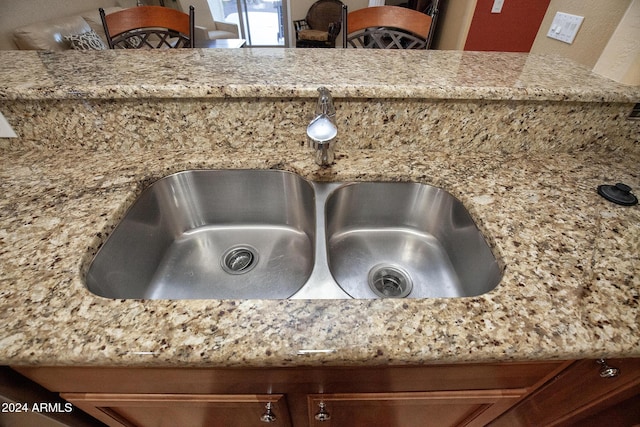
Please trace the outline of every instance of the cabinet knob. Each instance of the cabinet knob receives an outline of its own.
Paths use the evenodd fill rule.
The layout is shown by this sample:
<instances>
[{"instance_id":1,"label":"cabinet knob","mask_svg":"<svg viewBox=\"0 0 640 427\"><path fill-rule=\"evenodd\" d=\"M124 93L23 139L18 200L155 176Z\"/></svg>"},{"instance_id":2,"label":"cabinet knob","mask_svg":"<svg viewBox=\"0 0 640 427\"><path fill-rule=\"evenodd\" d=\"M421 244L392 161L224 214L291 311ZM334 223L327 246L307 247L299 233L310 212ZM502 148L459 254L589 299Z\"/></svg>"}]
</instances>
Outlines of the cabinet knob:
<instances>
[{"instance_id":1,"label":"cabinet knob","mask_svg":"<svg viewBox=\"0 0 640 427\"><path fill-rule=\"evenodd\" d=\"M273 415L272 408L272 404L273 403L269 402L265 405L265 412L261 415L260 420L261 422L268 423L272 423L276 422L276 417L274 413Z\"/></svg>"},{"instance_id":2,"label":"cabinet knob","mask_svg":"<svg viewBox=\"0 0 640 427\"><path fill-rule=\"evenodd\" d=\"M599 374L601 378L612 378L616 377L620 375L620 369L608 365L605 359L599 359L596 361L600 366Z\"/></svg>"},{"instance_id":3,"label":"cabinet knob","mask_svg":"<svg viewBox=\"0 0 640 427\"><path fill-rule=\"evenodd\" d=\"M326 406L324 402L320 402L319 405L319 409L317 413L316 413L314 417L316 421L322 422L329 421L331 418L330 414L326 411Z\"/></svg>"}]
</instances>

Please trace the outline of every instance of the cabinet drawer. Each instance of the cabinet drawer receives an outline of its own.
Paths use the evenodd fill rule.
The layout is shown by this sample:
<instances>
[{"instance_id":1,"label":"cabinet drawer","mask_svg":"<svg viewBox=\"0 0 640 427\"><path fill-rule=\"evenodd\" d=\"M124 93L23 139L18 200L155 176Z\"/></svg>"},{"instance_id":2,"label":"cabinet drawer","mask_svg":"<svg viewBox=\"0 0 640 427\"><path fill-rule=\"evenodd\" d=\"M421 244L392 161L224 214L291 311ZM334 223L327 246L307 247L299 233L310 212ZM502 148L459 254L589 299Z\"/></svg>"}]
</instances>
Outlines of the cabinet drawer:
<instances>
[{"instance_id":1,"label":"cabinet drawer","mask_svg":"<svg viewBox=\"0 0 640 427\"><path fill-rule=\"evenodd\" d=\"M511 390L480 390L436 392L390 393L328 394L308 395L309 426L318 427L365 427L374 426L397 427L428 427L483 426L506 410L526 393L526 389L515 389Z\"/></svg>"},{"instance_id":2,"label":"cabinet drawer","mask_svg":"<svg viewBox=\"0 0 640 427\"><path fill-rule=\"evenodd\" d=\"M116 394L94 393L64 393L60 396L107 425L113 427L207 426L212 427L260 427L266 425L261 419L267 411L266 405L269 405L272 418L268 425L279 427L291 427L286 400L283 395L221 395L191 394Z\"/></svg>"}]
</instances>

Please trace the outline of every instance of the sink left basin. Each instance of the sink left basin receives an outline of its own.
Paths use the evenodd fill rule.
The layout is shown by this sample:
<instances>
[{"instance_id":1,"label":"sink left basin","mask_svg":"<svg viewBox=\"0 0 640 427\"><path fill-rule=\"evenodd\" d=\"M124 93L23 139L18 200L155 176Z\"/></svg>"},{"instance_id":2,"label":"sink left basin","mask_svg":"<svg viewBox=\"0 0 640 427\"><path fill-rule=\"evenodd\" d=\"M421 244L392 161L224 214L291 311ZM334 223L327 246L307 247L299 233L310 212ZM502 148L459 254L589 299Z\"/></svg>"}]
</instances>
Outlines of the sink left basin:
<instances>
[{"instance_id":1,"label":"sink left basin","mask_svg":"<svg viewBox=\"0 0 640 427\"><path fill-rule=\"evenodd\" d=\"M199 170L181 172L161 179L146 189L128 211L92 261L86 279L88 289L95 294L110 298L187 299L263 298L288 298L299 290L309 278L314 267L315 227L314 190L306 180L292 173L273 170Z\"/></svg>"}]
</instances>

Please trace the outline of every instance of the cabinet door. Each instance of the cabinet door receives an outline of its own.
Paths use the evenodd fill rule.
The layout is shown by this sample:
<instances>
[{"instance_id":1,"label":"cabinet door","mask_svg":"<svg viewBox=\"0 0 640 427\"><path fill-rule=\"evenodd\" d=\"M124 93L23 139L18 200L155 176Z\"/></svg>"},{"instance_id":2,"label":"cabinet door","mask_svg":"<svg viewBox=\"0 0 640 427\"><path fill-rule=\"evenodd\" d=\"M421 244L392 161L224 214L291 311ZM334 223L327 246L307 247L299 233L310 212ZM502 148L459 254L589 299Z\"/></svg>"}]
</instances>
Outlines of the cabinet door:
<instances>
[{"instance_id":1,"label":"cabinet door","mask_svg":"<svg viewBox=\"0 0 640 427\"><path fill-rule=\"evenodd\" d=\"M640 359L607 359L608 364L619 369L619 374L611 378L602 378L600 374L601 366L594 360L584 360L576 362L570 367L558 375L533 394L495 421L491 427L523 427L543 425L548 426L568 425L601 410L605 409L637 394L640 381ZM619 426L634 425L638 420L632 423L610 421L606 426Z\"/></svg>"},{"instance_id":2,"label":"cabinet door","mask_svg":"<svg viewBox=\"0 0 640 427\"><path fill-rule=\"evenodd\" d=\"M283 395L221 395L191 394L148 394L62 393L61 397L108 425L120 427L172 427L176 426L203 427L248 427L265 425L261 418L267 410L266 405L270 403L272 415L276 418L268 425L285 427L291 425L286 401Z\"/></svg>"},{"instance_id":3,"label":"cabinet door","mask_svg":"<svg viewBox=\"0 0 640 427\"><path fill-rule=\"evenodd\" d=\"M482 426L505 411L526 393L525 389L456 391L438 392L380 393L332 394L308 395L309 426L317 427L367 427L371 426L400 427ZM317 416L321 409L321 403L324 407L324 416Z\"/></svg>"}]
</instances>

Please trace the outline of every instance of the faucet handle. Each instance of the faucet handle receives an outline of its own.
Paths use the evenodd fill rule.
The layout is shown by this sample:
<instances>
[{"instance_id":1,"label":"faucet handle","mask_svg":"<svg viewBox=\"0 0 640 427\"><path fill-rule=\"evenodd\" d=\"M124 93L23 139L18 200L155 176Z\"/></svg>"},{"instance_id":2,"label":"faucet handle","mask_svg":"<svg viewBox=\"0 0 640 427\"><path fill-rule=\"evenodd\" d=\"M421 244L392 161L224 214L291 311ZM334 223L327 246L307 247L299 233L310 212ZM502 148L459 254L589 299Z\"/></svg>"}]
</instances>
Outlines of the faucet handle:
<instances>
[{"instance_id":1,"label":"faucet handle","mask_svg":"<svg viewBox=\"0 0 640 427\"><path fill-rule=\"evenodd\" d=\"M332 119L327 114L321 114L311 121L307 127L307 135L312 142L322 144L331 142L337 136L337 127Z\"/></svg>"},{"instance_id":2,"label":"faucet handle","mask_svg":"<svg viewBox=\"0 0 640 427\"><path fill-rule=\"evenodd\" d=\"M323 114L332 118L335 116L336 112L331 94L326 87L319 87L318 89L319 95L316 108L315 114L318 115L323 115Z\"/></svg>"},{"instance_id":3,"label":"faucet handle","mask_svg":"<svg viewBox=\"0 0 640 427\"><path fill-rule=\"evenodd\" d=\"M320 165L329 165L333 163L334 157L334 147L338 129L335 120L336 111L334 105L332 97L328 89L324 87L318 87L319 95L316 108L315 115L307 127L307 134L309 146L315 149L315 154L316 163Z\"/></svg>"}]
</instances>

